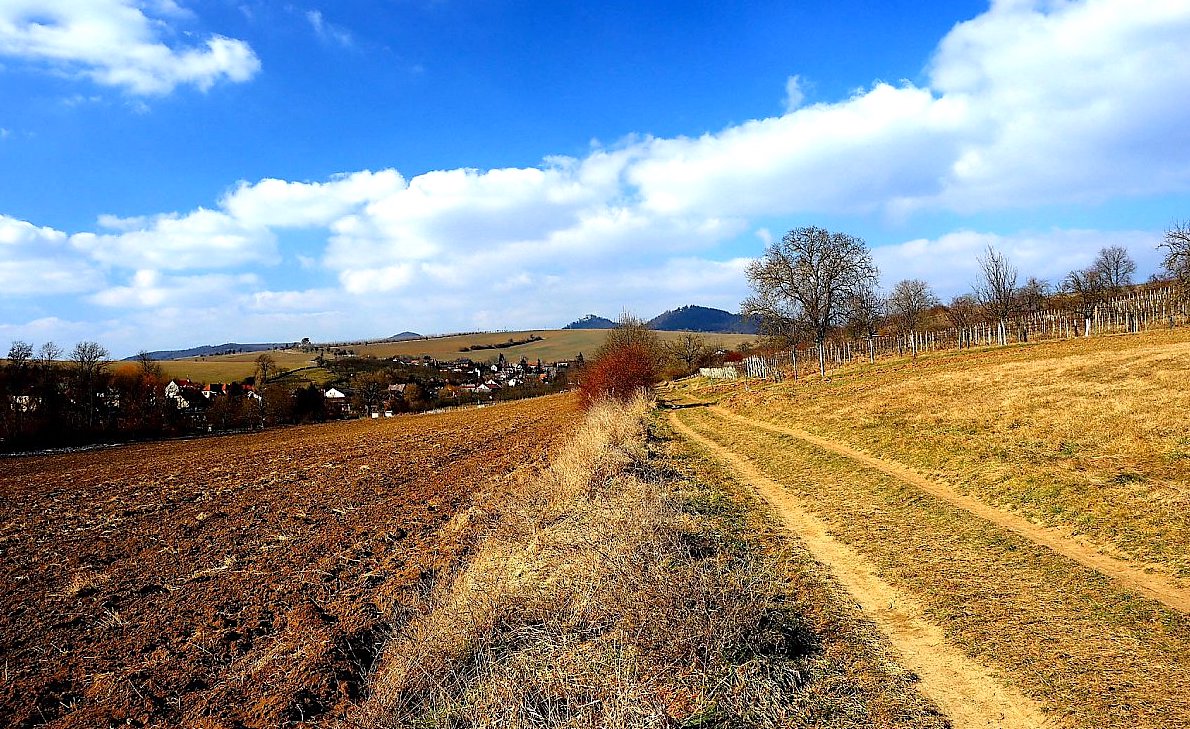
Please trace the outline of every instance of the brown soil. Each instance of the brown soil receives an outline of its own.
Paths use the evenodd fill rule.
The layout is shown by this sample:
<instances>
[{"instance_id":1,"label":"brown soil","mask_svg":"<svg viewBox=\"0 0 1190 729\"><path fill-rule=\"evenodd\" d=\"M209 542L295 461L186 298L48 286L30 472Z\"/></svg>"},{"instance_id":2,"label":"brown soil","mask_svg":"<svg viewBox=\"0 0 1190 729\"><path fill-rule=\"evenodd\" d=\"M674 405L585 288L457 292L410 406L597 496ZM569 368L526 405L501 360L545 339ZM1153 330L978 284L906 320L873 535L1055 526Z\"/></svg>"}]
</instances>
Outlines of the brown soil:
<instances>
[{"instance_id":1,"label":"brown soil","mask_svg":"<svg viewBox=\"0 0 1190 729\"><path fill-rule=\"evenodd\" d=\"M670 421L675 430L729 466L770 505L777 517L835 577L902 655L903 663L920 676L919 691L939 705L953 725L960 728L1000 727L1025 729L1050 725L1037 705L946 642L941 629L927 620L925 609L908 594L893 587L879 577L877 567L858 552L830 536L826 525L814 516L782 486L762 474L746 459L702 436L671 413Z\"/></svg>"},{"instance_id":2,"label":"brown soil","mask_svg":"<svg viewBox=\"0 0 1190 729\"><path fill-rule=\"evenodd\" d=\"M85 453L0 460L0 646L4 675L0 696L0 727L98 727L119 726L268 727L328 724L342 717L366 690L365 680L386 636L415 608L435 576L458 565L469 547L464 511L495 498L508 473L537 465L575 422L574 400L560 396L454 413L294 428L261 434L142 445Z\"/></svg>"},{"instance_id":3,"label":"brown soil","mask_svg":"<svg viewBox=\"0 0 1190 729\"><path fill-rule=\"evenodd\" d=\"M769 423L740 415L721 407L711 406L712 410L719 416L747 426L793 437L834 453L848 457L905 482L931 495L981 518L1012 531L1034 543L1048 548L1080 564L1115 580L1124 586L1182 612L1190 612L1190 591L1165 575L1151 574L1124 561L1105 554L1094 547L1081 543L1074 537L1057 529L1039 526L1020 516L991 506L975 498L959 493L945 483L929 479L905 465L885 458L878 458L839 442L820 437L799 429Z\"/></svg>"}]
</instances>

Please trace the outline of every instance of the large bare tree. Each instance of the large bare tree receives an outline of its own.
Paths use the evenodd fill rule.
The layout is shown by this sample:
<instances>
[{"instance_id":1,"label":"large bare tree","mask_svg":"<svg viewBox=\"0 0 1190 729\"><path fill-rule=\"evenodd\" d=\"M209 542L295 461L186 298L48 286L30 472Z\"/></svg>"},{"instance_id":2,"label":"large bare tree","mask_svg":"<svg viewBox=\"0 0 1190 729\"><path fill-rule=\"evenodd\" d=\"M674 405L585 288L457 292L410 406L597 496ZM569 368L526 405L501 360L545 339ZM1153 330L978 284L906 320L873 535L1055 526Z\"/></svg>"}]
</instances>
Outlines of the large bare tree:
<instances>
[{"instance_id":1,"label":"large bare tree","mask_svg":"<svg viewBox=\"0 0 1190 729\"><path fill-rule=\"evenodd\" d=\"M981 270L982 278L975 284L974 289L976 297L989 316L997 322L999 343L1003 346L1007 344L1007 327L1017 307L1017 269L1009 263L1005 255L989 245L984 254L977 259Z\"/></svg>"},{"instance_id":2,"label":"large bare tree","mask_svg":"<svg viewBox=\"0 0 1190 729\"><path fill-rule=\"evenodd\" d=\"M1119 290L1132 285L1137 266L1126 249L1121 246L1102 247L1092 265L1108 288L1113 291Z\"/></svg>"},{"instance_id":3,"label":"large bare tree","mask_svg":"<svg viewBox=\"0 0 1190 729\"><path fill-rule=\"evenodd\" d=\"M907 335L914 334L920 329L926 313L940 303L937 297L926 282L917 279L899 281L893 288L889 296L887 304L888 314L902 339ZM917 353L916 336L914 335L911 347L914 357Z\"/></svg>"},{"instance_id":4,"label":"large bare tree","mask_svg":"<svg viewBox=\"0 0 1190 729\"><path fill-rule=\"evenodd\" d=\"M743 316L758 316L766 327L796 331L801 323L811 335L817 347L821 375L825 376L825 340L834 328L846 320L848 306L860 291L875 284L879 272L863 239L844 233L832 232L816 227L804 227L789 231L780 242L768 246L763 256L749 264L746 275L755 293L742 303Z\"/></svg>"},{"instance_id":5,"label":"large bare tree","mask_svg":"<svg viewBox=\"0 0 1190 729\"><path fill-rule=\"evenodd\" d=\"M100 385L100 380L109 367L109 352L104 346L92 341L81 341L76 344L71 353L70 358L79 389L84 396L88 405L86 414L87 428L93 427L97 397L97 389Z\"/></svg>"}]
</instances>

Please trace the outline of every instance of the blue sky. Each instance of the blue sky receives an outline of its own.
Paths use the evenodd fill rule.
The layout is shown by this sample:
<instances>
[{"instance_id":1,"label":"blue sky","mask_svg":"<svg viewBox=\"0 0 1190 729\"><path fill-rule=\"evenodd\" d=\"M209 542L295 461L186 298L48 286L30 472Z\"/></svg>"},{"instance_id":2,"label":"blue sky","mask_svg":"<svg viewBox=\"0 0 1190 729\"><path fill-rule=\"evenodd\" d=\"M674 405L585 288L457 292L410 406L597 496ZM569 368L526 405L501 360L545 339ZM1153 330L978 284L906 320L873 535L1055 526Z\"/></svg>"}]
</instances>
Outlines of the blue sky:
<instances>
[{"instance_id":1,"label":"blue sky","mask_svg":"<svg viewBox=\"0 0 1190 729\"><path fill-rule=\"evenodd\" d=\"M613 316L625 307L646 316L689 302L734 309L747 290L742 267L787 229L812 224L862 235L873 248L887 285L906 277L925 278L944 298L970 289L977 253L990 243L1006 251L1022 272L1056 280L1107 244L1127 245L1146 276L1157 268L1156 246L1169 223L1190 216L1190 7L1180 2L1014 0L992 3L566 3L422 1L270 3L228 0L0 0L0 292L0 342L100 340L117 354L207 342L378 337L409 329L425 332L558 326L591 311Z\"/></svg>"}]
</instances>

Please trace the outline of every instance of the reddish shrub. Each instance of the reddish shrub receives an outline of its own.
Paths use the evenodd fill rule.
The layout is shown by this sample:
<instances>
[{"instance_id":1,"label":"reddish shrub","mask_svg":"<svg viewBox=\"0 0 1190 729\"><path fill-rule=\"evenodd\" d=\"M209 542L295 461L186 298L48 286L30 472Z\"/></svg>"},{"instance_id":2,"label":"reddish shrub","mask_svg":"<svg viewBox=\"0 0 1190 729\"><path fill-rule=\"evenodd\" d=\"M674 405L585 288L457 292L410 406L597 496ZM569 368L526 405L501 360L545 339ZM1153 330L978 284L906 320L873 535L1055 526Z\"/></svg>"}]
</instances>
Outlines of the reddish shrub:
<instances>
[{"instance_id":1,"label":"reddish shrub","mask_svg":"<svg viewBox=\"0 0 1190 729\"><path fill-rule=\"evenodd\" d=\"M735 351L731 351L726 353L724 357L724 361L729 363L734 362L742 362L744 358L743 354L739 352Z\"/></svg>"},{"instance_id":2,"label":"reddish shrub","mask_svg":"<svg viewBox=\"0 0 1190 729\"><path fill-rule=\"evenodd\" d=\"M608 397L626 401L632 398L639 388L651 388L659 379L659 366L655 353L647 347L636 344L627 344L611 349L585 368L580 385L580 395L584 407L588 407L597 400Z\"/></svg>"}]
</instances>

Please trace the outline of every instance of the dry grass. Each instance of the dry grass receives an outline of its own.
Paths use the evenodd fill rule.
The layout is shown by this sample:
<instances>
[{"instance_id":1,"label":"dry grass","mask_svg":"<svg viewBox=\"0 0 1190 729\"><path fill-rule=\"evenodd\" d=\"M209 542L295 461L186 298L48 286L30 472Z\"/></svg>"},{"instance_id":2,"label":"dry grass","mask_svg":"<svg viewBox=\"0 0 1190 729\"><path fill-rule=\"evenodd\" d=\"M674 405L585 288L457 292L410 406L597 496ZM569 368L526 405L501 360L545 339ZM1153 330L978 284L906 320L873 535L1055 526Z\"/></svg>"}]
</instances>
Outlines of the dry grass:
<instances>
[{"instance_id":1,"label":"dry grass","mask_svg":"<svg viewBox=\"0 0 1190 729\"><path fill-rule=\"evenodd\" d=\"M947 353L837 370L826 383L811 377L795 383L708 388L701 389L744 414L800 428L903 463L989 503L1017 511L1038 522L1071 529L1107 551L1190 578L1190 357L1190 329L1040 344L974 353Z\"/></svg>"},{"instance_id":2,"label":"dry grass","mask_svg":"<svg viewBox=\"0 0 1190 729\"><path fill-rule=\"evenodd\" d=\"M255 374L256 369L255 360L262 352L252 352L230 355L221 355L161 361L160 363L168 378L186 378L205 383L238 381ZM281 371L308 367L313 364L313 356L296 350L274 350L267 353L274 358ZM332 376L327 370L315 369L297 373L302 377L318 383L328 381Z\"/></svg>"},{"instance_id":3,"label":"dry grass","mask_svg":"<svg viewBox=\"0 0 1190 729\"><path fill-rule=\"evenodd\" d=\"M948 638L977 660L992 666L1007 680L1043 705L1062 725L1082 727L1190 727L1190 621L1182 614L1117 588L1111 581L1023 538L936 499L891 476L799 440L763 431L742 429L705 409L683 410L681 418L705 436L745 456L813 508L814 513L829 524L831 535L858 550L880 567L882 577L926 604L930 620L942 627Z\"/></svg>"},{"instance_id":4,"label":"dry grass","mask_svg":"<svg viewBox=\"0 0 1190 729\"><path fill-rule=\"evenodd\" d=\"M645 444L646 402L598 405L548 470L526 483L501 513L471 512L468 521L485 527L467 568L436 587L421 611L407 617L387 644L369 683L371 694L351 724L369 727L480 726L942 726L942 722L911 688L911 678L857 636L852 623L819 610L808 622L799 610L805 595L791 588L786 567L754 542L744 509L714 489L665 471L671 462Z\"/></svg>"},{"instance_id":5,"label":"dry grass","mask_svg":"<svg viewBox=\"0 0 1190 729\"><path fill-rule=\"evenodd\" d=\"M353 347L359 354L380 357L389 357L397 355L430 356L444 361L464 357L478 361L495 360L501 354L511 361L517 361L523 356L532 361L540 357L545 362L574 359L581 351L589 359L604 341L607 330L542 330L483 333L398 342L379 343ZM702 335L709 346L733 347L744 341L755 341L756 337L752 335L718 334ZM489 345L528 339L531 335L541 337L541 340L502 349L484 349L460 353L460 348L477 344ZM674 340L683 335L677 332L657 332L664 342Z\"/></svg>"}]
</instances>

